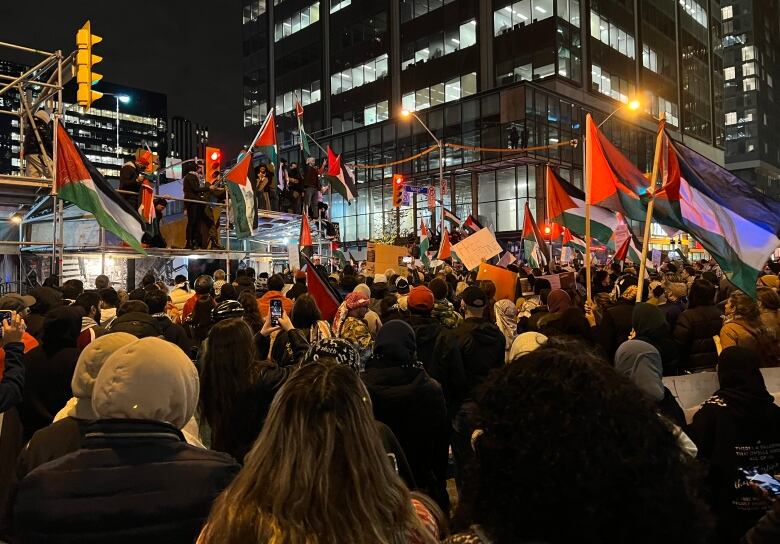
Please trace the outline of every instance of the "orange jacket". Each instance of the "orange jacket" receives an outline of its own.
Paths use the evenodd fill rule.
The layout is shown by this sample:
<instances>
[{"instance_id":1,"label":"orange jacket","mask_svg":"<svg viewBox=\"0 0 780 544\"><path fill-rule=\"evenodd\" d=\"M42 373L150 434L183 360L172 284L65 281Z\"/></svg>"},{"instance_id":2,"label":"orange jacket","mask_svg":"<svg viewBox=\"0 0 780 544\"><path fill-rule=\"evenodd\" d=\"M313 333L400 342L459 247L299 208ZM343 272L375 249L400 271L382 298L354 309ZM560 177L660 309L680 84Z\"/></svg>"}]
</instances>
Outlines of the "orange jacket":
<instances>
[{"instance_id":1,"label":"orange jacket","mask_svg":"<svg viewBox=\"0 0 780 544\"><path fill-rule=\"evenodd\" d=\"M292 309L293 301L284 296L280 291L267 291L262 297L258 298L258 306L262 321L265 320L268 314L269 308L269 302L271 299L278 298L282 299L283 310L287 313L288 317L290 314Z\"/></svg>"},{"instance_id":2,"label":"orange jacket","mask_svg":"<svg viewBox=\"0 0 780 544\"><path fill-rule=\"evenodd\" d=\"M39 345L39 342L33 336L26 332L24 332L22 336L22 342L24 346L23 352L26 353ZM0 345L0 379L2 379L4 373L5 361L5 353L4 349Z\"/></svg>"}]
</instances>

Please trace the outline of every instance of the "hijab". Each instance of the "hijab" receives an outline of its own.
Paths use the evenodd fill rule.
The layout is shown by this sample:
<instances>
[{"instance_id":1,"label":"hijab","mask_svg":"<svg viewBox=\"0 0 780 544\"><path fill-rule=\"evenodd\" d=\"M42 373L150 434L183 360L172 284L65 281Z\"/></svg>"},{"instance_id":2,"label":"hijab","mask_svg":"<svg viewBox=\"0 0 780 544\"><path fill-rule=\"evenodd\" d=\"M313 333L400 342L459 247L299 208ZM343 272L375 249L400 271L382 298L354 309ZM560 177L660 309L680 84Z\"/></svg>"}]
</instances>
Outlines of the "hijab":
<instances>
[{"instance_id":1,"label":"hijab","mask_svg":"<svg viewBox=\"0 0 780 544\"><path fill-rule=\"evenodd\" d=\"M335 359L338 364L346 365L358 374L362 369L362 364L360 354L355 346L350 342L341 338L325 338L311 345L305 354L303 364L316 361L321 357L327 357Z\"/></svg>"},{"instance_id":2,"label":"hijab","mask_svg":"<svg viewBox=\"0 0 780 544\"><path fill-rule=\"evenodd\" d=\"M733 408L744 415L754 414L759 411L774 403L773 397L767 390L759 365L760 358L755 351L741 346L732 346L723 350L719 356L717 370L720 389L713 395L726 401L727 406Z\"/></svg>"},{"instance_id":3,"label":"hijab","mask_svg":"<svg viewBox=\"0 0 780 544\"><path fill-rule=\"evenodd\" d=\"M637 338L652 338L658 335L658 333L663 331L667 325L666 318L664 312L654 305L649 303L639 303L634 306L632 317L632 325Z\"/></svg>"},{"instance_id":4,"label":"hijab","mask_svg":"<svg viewBox=\"0 0 780 544\"><path fill-rule=\"evenodd\" d=\"M385 366L408 368L418 367L416 338L414 330L407 322L400 320L391 320L383 325L377 333L376 341L374 349L374 357L367 366L371 366L375 362Z\"/></svg>"},{"instance_id":5,"label":"hijab","mask_svg":"<svg viewBox=\"0 0 780 544\"><path fill-rule=\"evenodd\" d=\"M615 354L615 368L617 373L627 378L635 385L651 400L657 403L663 400L665 392L662 380L663 368L661 356L658 350L649 343L639 340L628 340L620 345Z\"/></svg>"},{"instance_id":6,"label":"hijab","mask_svg":"<svg viewBox=\"0 0 780 544\"><path fill-rule=\"evenodd\" d=\"M548 294L547 303L548 309L550 313L556 313L561 312L567 309L571 306L571 299L568 293L561 289L554 289Z\"/></svg>"},{"instance_id":7,"label":"hijab","mask_svg":"<svg viewBox=\"0 0 780 544\"><path fill-rule=\"evenodd\" d=\"M540 347L548 340L546 335L536 332L524 332L516 337L512 344L510 351L509 350L508 362L511 362L518 358L528 354Z\"/></svg>"},{"instance_id":8,"label":"hijab","mask_svg":"<svg viewBox=\"0 0 780 544\"><path fill-rule=\"evenodd\" d=\"M343 324L349 316L362 318L365 314L368 308L369 302L369 297L362 292L351 292L345 298L339 307L333 321L332 330L334 336L339 337Z\"/></svg>"},{"instance_id":9,"label":"hijab","mask_svg":"<svg viewBox=\"0 0 780 544\"><path fill-rule=\"evenodd\" d=\"M518 313L517 306L507 299L502 299L495 303L494 307L497 325L505 339L505 349L509 351L517 335Z\"/></svg>"}]
</instances>

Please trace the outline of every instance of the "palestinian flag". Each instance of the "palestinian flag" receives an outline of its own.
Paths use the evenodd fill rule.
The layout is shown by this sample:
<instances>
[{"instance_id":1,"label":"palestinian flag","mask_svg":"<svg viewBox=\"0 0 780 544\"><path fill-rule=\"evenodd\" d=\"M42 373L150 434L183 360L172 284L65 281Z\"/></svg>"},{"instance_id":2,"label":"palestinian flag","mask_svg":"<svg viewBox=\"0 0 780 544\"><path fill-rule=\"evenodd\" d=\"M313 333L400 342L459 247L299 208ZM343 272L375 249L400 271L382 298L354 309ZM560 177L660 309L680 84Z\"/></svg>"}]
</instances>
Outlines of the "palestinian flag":
<instances>
[{"instance_id":1,"label":"palestinian flag","mask_svg":"<svg viewBox=\"0 0 780 544\"><path fill-rule=\"evenodd\" d=\"M553 169L548 165L546 174L547 196L547 210L548 220L562 225L577 234L584 235L585 231L585 193L557 175ZM590 220L591 224L591 237L596 239L605 244L609 242L617 225L617 219L614 212L598 206L591 206Z\"/></svg>"},{"instance_id":2,"label":"palestinian flag","mask_svg":"<svg viewBox=\"0 0 780 544\"><path fill-rule=\"evenodd\" d=\"M586 250L586 242L582 239L573 234L567 227L564 230L562 245L571 248L584 254Z\"/></svg>"},{"instance_id":3,"label":"palestinian flag","mask_svg":"<svg viewBox=\"0 0 780 544\"><path fill-rule=\"evenodd\" d=\"M468 234L473 234L484 227L470 214L463 223L462 227L464 231Z\"/></svg>"},{"instance_id":4,"label":"palestinian flag","mask_svg":"<svg viewBox=\"0 0 780 544\"><path fill-rule=\"evenodd\" d=\"M307 157L311 156L307 134L305 132L303 125L303 121L304 109L298 98L296 93L295 98L296 102L295 107L297 121L299 130L300 146L301 149L305 155Z\"/></svg>"},{"instance_id":5,"label":"palestinian flag","mask_svg":"<svg viewBox=\"0 0 780 544\"><path fill-rule=\"evenodd\" d=\"M259 153L263 153L269 157L269 161L274 164L278 164L278 149L276 133L275 116L273 107L267 115L265 119L253 141L251 148L251 154Z\"/></svg>"},{"instance_id":6,"label":"palestinian flag","mask_svg":"<svg viewBox=\"0 0 780 544\"><path fill-rule=\"evenodd\" d=\"M305 269L308 292L314 299L321 313L323 319L330 322L334 317L342 301L341 298L329 283L326 278L322 276L308 257L303 253L301 253L301 258L305 265Z\"/></svg>"},{"instance_id":7,"label":"palestinian flag","mask_svg":"<svg viewBox=\"0 0 780 544\"><path fill-rule=\"evenodd\" d=\"M525 207L525 215L522 236L525 258L529 265L535 268L540 268L547 264L549 252L547 245L530 211L528 202L526 200Z\"/></svg>"},{"instance_id":8,"label":"palestinian flag","mask_svg":"<svg viewBox=\"0 0 780 544\"><path fill-rule=\"evenodd\" d=\"M631 237L627 237L620 246L617 250L612 260L615 262L621 262L626 260L628 255L630 242L631 242Z\"/></svg>"},{"instance_id":9,"label":"palestinian flag","mask_svg":"<svg viewBox=\"0 0 780 544\"><path fill-rule=\"evenodd\" d=\"M442 208L443 212L443 219L449 221L457 226L461 226L462 220L456 216L453 212L445 208Z\"/></svg>"},{"instance_id":10,"label":"palestinian flag","mask_svg":"<svg viewBox=\"0 0 780 544\"><path fill-rule=\"evenodd\" d=\"M357 189L355 183L354 173L342 161L340 155L336 155L328 145L327 152L327 169L325 176L329 184L350 204L357 196Z\"/></svg>"},{"instance_id":11,"label":"palestinian flag","mask_svg":"<svg viewBox=\"0 0 780 544\"><path fill-rule=\"evenodd\" d=\"M655 195L654 218L662 224L679 228L694 237L715 259L731 283L744 292L755 298L757 279L769 257L780 244L780 202L770 198L727 170L669 137L662 122L659 128L660 134L662 187Z\"/></svg>"},{"instance_id":12,"label":"palestinian flag","mask_svg":"<svg viewBox=\"0 0 780 544\"><path fill-rule=\"evenodd\" d=\"M83 210L93 214L98 224L106 230L114 234L138 252L146 254L140 241L144 233L144 221L137 211L112 187L74 144L62 124L57 123L57 160L56 193L58 197L73 204Z\"/></svg>"},{"instance_id":13,"label":"palestinian flag","mask_svg":"<svg viewBox=\"0 0 780 544\"><path fill-rule=\"evenodd\" d=\"M622 259L613 258L613 260L619 260L623 261L628 260L638 265L641 263L641 247L642 245L625 220L620 214L615 214L617 222L612 239L606 245L611 249L616 250L616 254L620 254L625 245L625 255Z\"/></svg>"},{"instance_id":14,"label":"palestinian flag","mask_svg":"<svg viewBox=\"0 0 780 544\"><path fill-rule=\"evenodd\" d=\"M230 197L230 204L233 214L233 223L238 240L253 236L253 225L256 219L254 192L248 176L252 161L252 155L250 151L240 156L235 166L225 174L224 178Z\"/></svg>"},{"instance_id":15,"label":"palestinian flag","mask_svg":"<svg viewBox=\"0 0 780 544\"><path fill-rule=\"evenodd\" d=\"M339 269L343 269L347 263L347 258L344 254L340 249L340 244L335 241L331 243L331 258L337 261Z\"/></svg>"},{"instance_id":16,"label":"palestinian flag","mask_svg":"<svg viewBox=\"0 0 780 544\"><path fill-rule=\"evenodd\" d=\"M299 246L303 248L312 247L313 243L311 234L311 230L308 219L307 215L303 213L301 223L301 227L299 239Z\"/></svg>"},{"instance_id":17,"label":"palestinian flag","mask_svg":"<svg viewBox=\"0 0 780 544\"><path fill-rule=\"evenodd\" d=\"M426 268L430 268L430 260L427 254L429 248L430 242L430 238L428 230L425 225L424 221L421 218L420 229L420 242L419 246L420 250L420 258Z\"/></svg>"},{"instance_id":18,"label":"palestinian flag","mask_svg":"<svg viewBox=\"0 0 780 544\"><path fill-rule=\"evenodd\" d=\"M590 194L586 196L588 202L622 214L630 219L645 222L649 180L630 161L617 150L598 129L589 113L586 118L586 162L585 167L586 187L590 186Z\"/></svg>"},{"instance_id":19,"label":"palestinian flag","mask_svg":"<svg viewBox=\"0 0 780 544\"><path fill-rule=\"evenodd\" d=\"M442 261L452 257L451 246L449 238L448 230L443 228L442 238L437 255L437 259Z\"/></svg>"}]
</instances>

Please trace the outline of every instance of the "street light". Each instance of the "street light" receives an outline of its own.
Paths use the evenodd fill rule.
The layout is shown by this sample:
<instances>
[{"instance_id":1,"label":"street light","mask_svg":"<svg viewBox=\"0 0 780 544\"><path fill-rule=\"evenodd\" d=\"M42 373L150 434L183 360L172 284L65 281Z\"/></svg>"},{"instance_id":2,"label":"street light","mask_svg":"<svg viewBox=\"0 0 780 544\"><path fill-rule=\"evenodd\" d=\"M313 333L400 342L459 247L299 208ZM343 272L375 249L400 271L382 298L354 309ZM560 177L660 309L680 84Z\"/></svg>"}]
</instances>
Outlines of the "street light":
<instances>
[{"instance_id":1,"label":"street light","mask_svg":"<svg viewBox=\"0 0 780 544\"><path fill-rule=\"evenodd\" d=\"M632 111L638 111L641 106L641 102L637 99L631 99L628 103L624 103L619 106L610 113L597 127L600 128L613 116L620 111L626 108Z\"/></svg>"},{"instance_id":2,"label":"street light","mask_svg":"<svg viewBox=\"0 0 780 544\"><path fill-rule=\"evenodd\" d=\"M549 265L550 273L552 273L552 263L554 259L553 250L552 228L548 225L547 224L544 229L544 234L549 235L550 247L550 261Z\"/></svg>"},{"instance_id":3,"label":"street light","mask_svg":"<svg viewBox=\"0 0 780 544\"><path fill-rule=\"evenodd\" d=\"M119 102L125 104L129 103L131 99L128 95L120 93L110 93L106 92L102 94L105 96L112 96L115 98L116 110L116 158L120 159L119 144Z\"/></svg>"},{"instance_id":4,"label":"street light","mask_svg":"<svg viewBox=\"0 0 780 544\"><path fill-rule=\"evenodd\" d=\"M444 146L443 141L436 137L426 124L423 122L417 114L404 108L401 112L401 117L407 120L410 116L417 120L428 133L435 142L438 148L439 154L439 184L441 196L441 200L442 208L444 207L444 181L443 174ZM442 210L442 225L444 221L444 211Z\"/></svg>"}]
</instances>

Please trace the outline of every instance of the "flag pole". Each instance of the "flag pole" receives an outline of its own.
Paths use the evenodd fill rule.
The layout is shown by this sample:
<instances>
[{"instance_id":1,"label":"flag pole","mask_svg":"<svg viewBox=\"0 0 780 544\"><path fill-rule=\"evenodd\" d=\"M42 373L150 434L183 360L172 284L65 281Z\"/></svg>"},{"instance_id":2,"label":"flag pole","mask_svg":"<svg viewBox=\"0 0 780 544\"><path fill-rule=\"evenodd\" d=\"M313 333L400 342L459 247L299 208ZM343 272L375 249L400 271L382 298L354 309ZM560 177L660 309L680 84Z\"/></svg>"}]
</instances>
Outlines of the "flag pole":
<instances>
[{"instance_id":1,"label":"flag pole","mask_svg":"<svg viewBox=\"0 0 780 544\"><path fill-rule=\"evenodd\" d=\"M589 124L593 122L589 113L586 119L586 127L582 141L583 163L583 170L585 190L586 195L585 202L585 249L586 285L586 297L589 304L592 300L592 282L591 259L591 224L590 220L591 210L591 183L590 166L587 159L587 152L586 145L588 145L586 136Z\"/></svg>"},{"instance_id":2,"label":"flag pole","mask_svg":"<svg viewBox=\"0 0 780 544\"><path fill-rule=\"evenodd\" d=\"M636 302L641 302L646 269L646 263L649 246L651 226L654 204L654 197L660 164L661 152L665 123L665 113L662 111L659 119L658 132L656 142L653 166L650 183L648 190L649 196L644 228L642 248L640 259L640 265L637 289Z\"/></svg>"}]
</instances>

